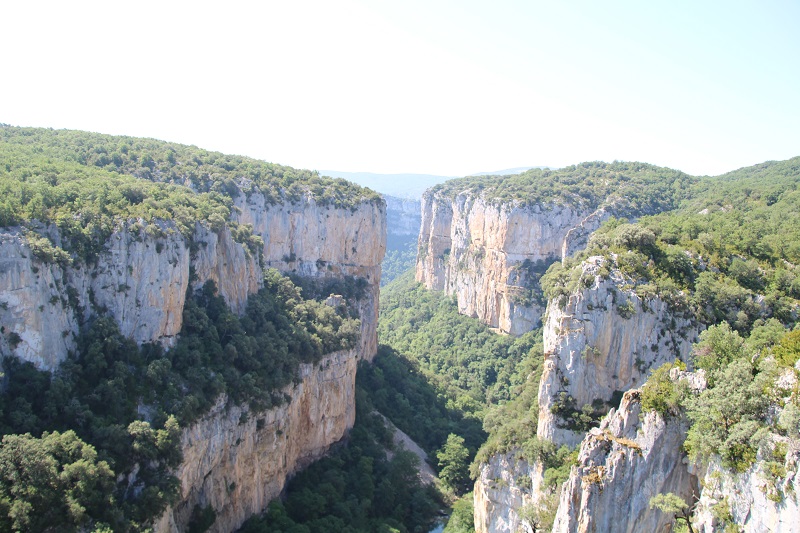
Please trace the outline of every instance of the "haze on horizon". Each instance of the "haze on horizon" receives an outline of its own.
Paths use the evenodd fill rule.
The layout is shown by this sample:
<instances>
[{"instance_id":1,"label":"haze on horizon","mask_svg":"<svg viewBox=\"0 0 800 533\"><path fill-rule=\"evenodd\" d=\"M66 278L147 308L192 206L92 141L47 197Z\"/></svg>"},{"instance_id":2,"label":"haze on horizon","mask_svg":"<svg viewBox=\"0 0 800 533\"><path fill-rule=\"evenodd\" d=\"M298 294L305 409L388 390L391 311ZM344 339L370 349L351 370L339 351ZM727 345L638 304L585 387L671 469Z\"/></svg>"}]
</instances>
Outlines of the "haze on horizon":
<instances>
[{"instance_id":1,"label":"haze on horizon","mask_svg":"<svg viewBox=\"0 0 800 533\"><path fill-rule=\"evenodd\" d=\"M796 67L800 51L800 4L786 0L766 3L701 2L643 3L626 0L611 4L582 0L567 3L501 0L491 3L457 0L390 2L359 0L227 3L146 1L119 3L79 0L75 2L8 2L0 7L6 44L0 88L0 122L16 125L66 128L163 139L303 168L356 172L433 174L451 176L532 165L563 166L590 160L637 160L699 174L719 174L747 165L800 155L800 71Z\"/></svg>"}]
</instances>

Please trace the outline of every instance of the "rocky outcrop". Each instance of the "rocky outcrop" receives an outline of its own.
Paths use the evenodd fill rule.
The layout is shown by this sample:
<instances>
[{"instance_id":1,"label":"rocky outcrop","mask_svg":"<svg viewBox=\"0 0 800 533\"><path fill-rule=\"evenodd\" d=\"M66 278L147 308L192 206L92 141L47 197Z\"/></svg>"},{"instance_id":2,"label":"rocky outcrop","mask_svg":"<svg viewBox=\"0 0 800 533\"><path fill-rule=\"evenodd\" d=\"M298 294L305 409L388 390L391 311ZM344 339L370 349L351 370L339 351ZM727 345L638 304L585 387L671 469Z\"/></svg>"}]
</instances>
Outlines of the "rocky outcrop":
<instances>
[{"instance_id":1,"label":"rocky outcrop","mask_svg":"<svg viewBox=\"0 0 800 533\"><path fill-rule=\"evenodd\" d=\"M553 300L548 306L544 331L545 362L539 388L537 438L562 446L577 447L585 438L585 429L578 426L570 415L579 413L586 404L597 419L619 406L624 392L643 385L652 369L676 359L686 360L700 329L685 311L679 300L666 301L654 295L640 297L634 284L608 265L603 257L592 257L581 263L579 283L568 296ZM475 519L479 532L510 532L525 526L519 515L523 505L538 505L544 492L542 488L543 473L541 464L525 465L531 484L527 495L508 483L489 483L489 479L502 479L508 475L519 480L518 466L512 455L503 454L493 457L488 465L483 465L475 490ZM614 421L605 420L604 430L618 431L613 436L632 439L638 428L633 426L638 414L638 403L629 398L626 408L612 411ZM586 461L600 460L596 454L615 442L593 438L592 442L606 444L594 446ZM578 484L576 500L568 505L579 505L584 486ZM649 465L656 461L661 446L647 441L648 446L657 446ZM636 410L637 416L630 415L629 410ZM654 419L648 428L657 424Z\"/></svg>"},{"instance_id":2,"label":"rocky outcrop","mask_svg":"<svg viewBox=\"0 0 800 533\"><path fill-rule=\"evenodd\" d=\"M518 452L513 451L492 456L488 463L482 465L478 479L476 479L473 496L475 529L480 533L518 532L525 527L521 514L524 507L537 504L541 498L539 491L543 476L543 468L540 462L530 463L519 456Z\"/></svg>"},{"instance_id":3,"label":"rocky outcrop","mask_svg":"<svg viewBox=\"0 0 800 533\"><path fill-rule=\"evenodd\" d=\"M157 522L154 529L158 533L185 531L195 506L214 508L217 519L208 531L223 533L237 530L247 518L265 509L270 501L279 495L288 477L321 456L351 428L355 418L354 389L358 354L352 351L330 354L314 365L301 365L299 383L284 390L291 398L288 403L264 412L253 412L245 405L240 406L230 405L223 396L205 417L184 431L182 437L183 461L176 474L180 482L180 503L168 510Z\"/></svg>"},{"instance_id":4,"label":"rocky outcrop","mask_svg":"<svg viewBox=\"0 0 800 533\"><path fill-rule=\"evenodd\" d=\"M763 433L766 428L762 428L756 461L743 472L736 472L724 467L719 457L712 457L707 461L690 464L690 468L702 481L702 492L694 510L693 524L699 533L711 533L735 525L745 533L767 531L778 533L800 533L800 434L798 430L798 383L800 376L800 360L793 370L785 369L778 375L775 388L781 398L771 404L770 417L780 431L773 427Z\"/></svg>"},{"instance_id":5,"label":"rocky outcrop","mask_svg":"<svg viewBox=\"0 0 800 533\"><path fill-rule=\"evenodd\" d=\"M251 225L254 233L264 240L263 257L265 266L306 277L340 279L346 276L366 280L365 294L359 303L359 314L361 322L361 357L371 360L377 350L377 325L381 264L386 250L386 204L364 201L348 209L319 204L312 197L306 196L296 203L271 204L260 192L248 195L240 194L234 201L234 217L238 223Z\"/></svg>"},{"instance_id":6,"label":"rocky outcrop","mask_svg":"<svg viewBox=\"0 0 800 533\"><path fill-rule=\"evenodd\" d=\"M717 458L703 468L703 490L695 511L694 526L699 533L711 533L720 530L726 523L739 525L744 532L799 533L800 529L800 451L796 439L793 443L777 437L789 446L783 466L785 476L776 479L763 462L758 462L743 473L737 474L723 468Z\"/></svg>"},{"instance_id":7,"label":"rocky outcrop","mask_svg":"<svg viewBox=\"0 0 800 533\"><path fill-rule=\"evenodd\" d=\"M574 228L581 228L565 247L570 254L585 244L586 235L598 227L607 216L604 210L593 217L594 210L587 207L562 204L544 205L521 205L517 203L493 203L470 191L465 191L452 198L429 191L422 198L422 225L419 238L419 249L415 278L429 289L443 291L456 297L460 313L477 318L504 333L519 335L539 326L543 309L536 281L548 263L561 259L567 236Z\"/></svg>"},{"instance_id":8,"label":"rocky outcrop","mask_svg":"<svg viewBox=\"0 0 800 533\"><path fill-rule=\"evenodd\" d=\"M642 385L652 369L677 359L686 360L699 333L699 326L681 307L655 296L641 297L619 272L605 270L606 259L593 256L581 264L582 273L579 285L571 295L549 302L544 332L545 363L539 390L539 411L537 437L573 447L582 441L583 432L570 423L568 415L586 405L592 406L597 416L618 405L623 392Z\"/></svg>"},{"instance_id":9,"label":"rocky outcrop","mask_svg":"<svg viewBox=\"0 0 800 533\"><path fill-rule=\"evenodd\" d=\"M83 319L99 312L109 314L117 320L122 334L140 343L156 341L168 346L181 329L184 299L189 280L189 250L180 234L169 223L149 224L134 222L115 231L107 241L103 255L95 264L89 265L76 261L72 267L40 260L35 254L21 228L11 228L0 236L0 296L2 321L6 336L16 335L17 342L8 347L10 352L42 369L54 370L74 346ZM50 229L51 240L60 245L58 232Z\"/></svg>"},{"instance_id":10,"label":"rocky outcrop","mask_svg":"<svg viewBox=\"0 0 800 533\"><path fill-rule=\"evenodd\" d=\"M297 203L269 204L261 193L240 194L235 201L235 217L240 224L249 224L264 243L262 258L234 239L228 226L214 232L198 223L190 245L171 223L131 221L118 227L108 238L97 260L87 264L76 259L70 266L38 259L22 228L10 228L0 234L0 308L6 351L43 369L53 370L74 346L82 321L95 314L109 314L117 320L122 334L140 343L157 342L170 347L181 328L183 307L192 269L196 286L212 280L233 310L243 312L248 295L259 289L265 266L309 277L340 278L347 276L365 279L366 295L359 303L361 324L361 356L370 359L378 349L376 336L380 266L385 249L385 211L382 205L364 201L351 210L319 205L310 196ZM57 247L62 242L55 227L43 230Z\"/></svg>"},{"instance_id":11,"label":"rocky outcrop","mask_svg":"<svg viewBox=\"0 0 800 533\"><path fill-rule=\"evenodd\" d=\"M668 531L673 517L649 506L650 499L658 494L673 493L690 503L699 492L697 479L690 474L682 447L688 425L681 417L664 418L654 411L642 413L639 390L631 390L624 395L618 410L612 410L599 427L589 431L581 444L577 466L573 467L569 479L564 483L553 529L554 533L582 533L608 531L623 533Z\"/></svg>"}]
</instances>

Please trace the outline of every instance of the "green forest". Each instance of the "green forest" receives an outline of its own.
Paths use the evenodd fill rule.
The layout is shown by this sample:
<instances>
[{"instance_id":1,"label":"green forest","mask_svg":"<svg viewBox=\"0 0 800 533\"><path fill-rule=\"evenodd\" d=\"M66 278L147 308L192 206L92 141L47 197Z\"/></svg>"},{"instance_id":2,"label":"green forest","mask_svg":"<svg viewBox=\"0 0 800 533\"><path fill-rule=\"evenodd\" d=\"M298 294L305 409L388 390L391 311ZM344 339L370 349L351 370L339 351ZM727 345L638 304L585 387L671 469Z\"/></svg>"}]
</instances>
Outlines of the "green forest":
<instances>
[{"instance_id":1,"label":"green forest","mask_svg":"<svg viewBox=\"0 0 800 533\"><path fill-rule=\"evenodd\" d=\"M684 200L692 196L694 186L702 180L672 169L635 162L587 162L555 170L535 168L517 175L499 176L476 176L453 180L435 186L430 189L431 193L451 198L464 192L480 197L491 204L508 204L522 206L564 204L592 208L596 208L604 204L614 204L618 216L637 216L656 213L676 208Z\"/></svg>"}]
</instances>

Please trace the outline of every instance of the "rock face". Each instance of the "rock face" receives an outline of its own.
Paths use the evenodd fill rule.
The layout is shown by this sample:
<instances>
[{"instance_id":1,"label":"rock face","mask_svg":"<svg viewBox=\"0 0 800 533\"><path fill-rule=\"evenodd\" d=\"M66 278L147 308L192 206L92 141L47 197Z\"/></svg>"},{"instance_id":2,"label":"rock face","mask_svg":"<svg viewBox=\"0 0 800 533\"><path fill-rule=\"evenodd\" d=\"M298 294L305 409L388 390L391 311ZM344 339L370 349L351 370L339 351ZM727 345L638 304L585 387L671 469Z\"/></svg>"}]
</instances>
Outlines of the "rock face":
<instances>
[{"instance_id":1,"label":"rock face","mask_svg":"<svg viewBox=\"0 0 800 533\"><path fill-rule=\"evenodd\" d=\"M531 463L517 456L515 452L494 455L487 464L482 465L479 478L476 480L474 492L474 516L476 532L485 533L517 532L525 527L520 512L524 506L534 504L539 498L538 489L542 482L542 465L536 462Z\"/></svg>"},{"instance_id":2,"label":"rock face","mask_svg":"<svg viewBox=\"0 0 800 533\"><path fill-rule=\"evenodd\" d=\"M652 369L676 359L686 360L699 333L698 325L682 312L656 296L643 299L627 286L618 271L612 271L608 279L600 275L605 261L602 257L591 257L581 265L583 272L581 286L566 299L550 301L544 332L545 363L539 391L538 438L575 447L583 439L583 433L568 425L563 418L552 412L560 406L580 410L582 406L594 404L596 410L604 411L617 406L623 392L642 385ZM571 398L571 406L564 401Z\"/></svg>"},{"instance_id":3,"label":"rock face","mask_svg":"<svg viewBox=\"0 0 800 533\"><path fill-rule=\"evenodd\" d=\"M1 313L6 335L14 333L21 339L10 349L12 353L42 369L53 370L67 355L68 351L74 348L82 317L87 317L97 312L108 313L116 319L122 333L140 343L154 341L170 346L182 326L182 311L189 279L189 251L182 236L169 225L133 223L113 233L106 243L106 251L96 265L67 267L37 259L20 228L12 228L0 236L0 301L4 303ZM59 244L58 234L51 231L55 243Z\"/></svg>"},{"instance_id":4,"label":"rock face","mask_svg":"<svg viewBox=\"0 0 800 533\"><path fill-rule=\"evenodd\" d=\"M800 533L800 442L794 421L787 426L793 434L771 433L763 438L757 462L742 474L723 469L717 457L702 465L690 464L682 450L689 422L682 416L663 417L655 412L642 412L639 389L652 369L679 358L686 361L700 330L677 294L661 297L644 292L652 289L634 284L608 265L603 257L591 257L581 264L576 288L567 295L549 302L544 333L545 362L540 383L537 437L559 445L580 446L578 460L562 488L552 531L556 533L669 531L674 517L649 507L651 497L673 492L694 508L693 523L695 530L710 533L735 524L747 532L774 531ZM544 508L541 465L518 460L518 450L496 455L483 465L475 486L475 521L477 532L501 533L534 530L524 509ZM588 403L599 416L609 411L598 427L585 433L568 416ZM705 387L703 372L689 373L673 370L670 378L685 380L696 394ZM797 379L792 371L782 373L777 390L796 393ZM797 401L788 397L774 403L769 417L782 420L784 405Z\"/></svg>"},{"instance_id":5,"label":"rock face","mask_svg":"<svg viewBox=\"0 0 800 533\"><path fill-rule=\"evenodd\" d=\"M229 406L224 398L220 398L216 406L201 420L183 431L182 442L184 459L176 474L181 484L180 503L165 513L156 524L154 530L159 533L184 531L196 506L212 506L216 513L216 520L209 531L223 533L237 530L247 518L265 509L270 501L279 495L288 477L322 455L352 427L355 417L355 378L358 356L357 352L337 352L322 359L317 365L301 365L299 384L283 390L292 398L288 404L260 413L251 412L247 406Z\"/></svg>"},{"instance_id":6,"label":"rock face","mask_svg":"<svg viewBox=\"0 0 800 533\"><path fill-rule=\"evenodd\" d=\"M571 253L585 244L588 233L597 228L607 216L603 210L596 212L587 208L565 205L546 205L520 206L513 203L498 204L487 202L480 196L468 191L451 198L429 191L422 198L422 221L415 278L429 289L442 291L457 298L460 313L475 317L504 333L519 335L538 327L544 306L539 303L530 269L562 258L562 252Z\"/></svg>"},{"instance_id":7,"label":"rock face","mask_svg":"<svg viewBox=\"0 0 800 533\"><path fill-rule=\"evenodd\" d=\"M248 295L258 290L264 274L258 258L235 240L227 226L216 233L198 224L192 240L196 249L190 250L184 238L171 224L132 221L110 235L96 263L89 265L77 261L72 267L44 262L36 258L21 228L11 228L0 236L0 312L8 351L42 369L53 370L74 347L81 321L97 313L110 314L118 321L122 334L140 343L157 342L170 347L181 328L183 307L192 267L198 286L212 279L233 310L243 312ZM308 196L296 204L268 204L259 192L248 196L240 193L235 203L239 223L252 225L254 233L264 240L263 261L265 266L310 277L337 278L348 276L366 279L367 295L360 303L362 335L361 357L371 359L377 348L376 334L380 265L385 249L385 207L364 201L352 210L319 205ZM55 245L61 244L58 232L52 228L48 233Z\"/></svg>"},{"instance_id":8,"label":"rock face","mask_svg":"<svg viewBox=\"0 0 800 533\"><path fill-rule=\"evenodd\" d=\"M676 359L686 360L700 329L681 309L657 297L641 298L618 271L605 272L603 257L592 257L583 262L581 281L569 297L549 302L544 330L545 361L539 388L537 438L573 448L584 440L585 432L571 425L562 415L589 404L599 417L618 406L624 392L643 385L652 369ZM494 456L489 464L483 466L475 487L475 522L479 532L511 532L524 525L519 516L521 506L539 501L543 494L541 463L524 466L531 482L529 496L508 482L499 484L488 481L507 477L499 465L505 465L513 479L519 479L519 463L513 453ZM628 436L633 419L621 407L615 416L618 422L604 422L605 428L613 430L624 421L630 425L621 427L615 436ZM629 399L626 409L638 411L638 403ZM578 500L567 505L579 504Z\"/></svg>"},{"instance_id":9,"label":"rock face","mask_svg":"<svg viewBox=\"0 0 800 533\"><path fill-rule=\"evenodd\" d=\"M690 503L692 496L699 493L697 478L690 474L682 447L688 424L681 418L664 418L652 411L642 415L638 389L626 392L619 409L609 413L600 426L589 431L581 444L577 466L573 467L569 478L563 486L553 529L554 533L582 533L608 531L631 533L642 531L668 531L673 517L649 506L649 499L658 494L672 492Z\"/></svg>"},{"instance_id":10,"label":"rock face","mask_svg":"<svg viewBox=\"0 0 800 533\"><path fill-rule=\"evenodd\" d=\"M796 446L788 450L784 465L787 475L776 482L770 482L770 476L765 470L763 463L758 463L742 474L734 474L721 467L718 460L714 460L704 468L703 490L695 512L695 530L701 533L711 533L720 530L723 523L719 516L727 514L730 521L738 525L746 532L800 533L800 504L797 499L800 492L800 451Z\"/></svg>"},{"instance_id":11,"label":"rock face","mask_svg":"<svg viewBox=\"0 0 800 533\"><path fill-rule=\"evenodd\" d=\"M322 278L341 278L348 276L367 280L366 293L359 306L361 325L361 357L371 360L377 350L377 325L381 263L386 250L386 205L363 202L350 210L317 204L310 196L297 203L271 204L258 192L247 196L240 194L234 204L238 223L252 225L254 233L264 240L263 258L266 266L307 277Z\"/></svg>"}]
</instances>

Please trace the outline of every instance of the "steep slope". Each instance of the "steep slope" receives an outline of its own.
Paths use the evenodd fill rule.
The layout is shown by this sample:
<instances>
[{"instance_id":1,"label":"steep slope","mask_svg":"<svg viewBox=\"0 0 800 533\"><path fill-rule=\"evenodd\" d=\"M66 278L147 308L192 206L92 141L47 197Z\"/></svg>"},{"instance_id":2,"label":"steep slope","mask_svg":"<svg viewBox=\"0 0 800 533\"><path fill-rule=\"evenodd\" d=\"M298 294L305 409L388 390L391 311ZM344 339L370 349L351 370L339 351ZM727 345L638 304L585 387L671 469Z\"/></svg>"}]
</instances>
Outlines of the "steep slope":
<instances>
[{"instance_id":1,"label":"steep slope","mask_svg":"<svg viewBox=\"0 0 800 533\"><path fill-rule=\"evenodd\" d=\"M699 333L699 326L692 318L680 294L674 295L670 302L655 295L638 295L632 280L628 279L617 269L609 268L609 261L600 256L593 256L580 264L580 285L568 296L555 299L549 304L544 334L545 363L539 390L539 410L537 436L559 445L577 446L591 423L581 418L588 413L595 418L603 415L612 407L617 406L623 392L642 385L652 369L675 360L686 360Z\"/></svg>"},{"instance_id":2,"label":"steep slope","mask_svg":"<svg viewBox=\"0 0 800 533\"><path fill-rule=\"evenodd\" d=\"M665 418L653 411L641 412L640 391L634 389L626 392L618 409L612 410L599 427L590 430L582 442L576 466L562 489L552 532L558 533L600 531L636 532L641 531L662 531L673 521L671 516L649 506L650 498L662 493L675 493L686 502L699 492L698 479L691 475L686 464L682 444L686 436L687 420L679 418Z\"/></svg>"},{"instance_id":3,"label":"steep slope","mask_svg":"<svg viewBox=\"0 0 800 533\"><path fill-rule=\"evenodd\" d=\"M576 274L562 287L564 293L550 301L543 335L545 356L538 392L536 427L529 435L514 435L520 441L506 443L504 452L490 456L487 462L481 465L475 486L476 526L480 532L495 533L514 531L523 524L523 508L543 507L545 500L553 495L553 487L546 482L559 466L554 451L563 446L574 448L580 444L588 430L597 425L605 414L619 405L625 391L643 385L652 369L677 359L687 359L700 327L687 313L684 301L677 294L666 300L653 294L638 296L635 282L616 268L613 258L594 256L580 262L572 271ZM553 292L552 280L545 278L548 291ZM551 451L545 452L538 443L545 442ZM524 450L534 446L538 451L526 454ZM509 472L508 465L515 465Z\"/></svg>"},{"instance_id":4,"label":"steep slope","mask_svg":"<svg viewBox=\"0 0 800 533\"><path fill-rule=\"evenodd\" d=\"M627 530L629 515L655 529L672 521L674 513L649 509L649 498L659 493L677 493L697 515L695 522L707 531L734 524L753 530L794 527L796 501L789 498L795 470L796 417L787 427L776 422L796 411L796 397L769 386L769 354L780 347L779 338L797 324L800 254L798 224L800 158L782 162L772 162L695 183L681 208L639 220L635 225L611 218L588 239L586 250L551 267L540 282L549 301L544 333L545 363L539 388L537 432L526 435L495 426L476 478L475 518L478 531L507 531L536 523L539 530L553 521L547 499L552 494L544 479L557 479L553 449L558 445L580 446L577 465L564 483L555 519L556 531ZM676 359L718 372L740 372L713 376L734 388L726 395L715 387L684 404L690 418L662 420L655 413L642 411L642 421L631 413L640 411L633 391L624 397L622 407L616 408L624 393L643 384L653 370ZM686 445L704 466L686 468L683 456L670 451L680 447L690 427ZM701 502L695 509L688 498L693 486ZM725 370L731 360L748 361L733 369ZM725 487L699 493L697 479L705 487ZM505 441L498 447L494 435L506 433ZM782 355L785 364L794 364L795 356ZM711 414L731 410L724 420ZM767 503L764 494L772 494L776 503ZM713 400L726 408L708 407Z\"/></svg>"},{"instance_id":5,"label":"steep slope","mask_svg":"<svg viewBox=\"0 0 800 533\"><path fill-rule=\"evenodd\" d=\"M535 169L516 176L487 176L454 180L432 188L423 196L422 221L415 278L431 290L442 290L456 296L461 313L478 318L502 332L517 335L538 327L545 304L538 281L549 264L572 254L583 247L589 234L610 216L636 217L673 208L684 196L695 179L675 171L636 163L587 163L557 171Z\"/></svg>"},{"instance_id":6,"label":"steep slope","mask_svg":"<svg viewBox=\"0 0 800 533\"><path fill-rule=\"evenodd\" d=\"M181 438L184 459L175 473L180 483L180 496L178 502L158 519L153 530L160 533L185 531L196 506L213 508L217 518L208 531L221 533L235 531L250 517L261 512L281 493L288 478L313 461L323 456L332 443L339 441L353 425L355 418L355 376L358 351L332 353L315 365L302 365L296 384L281 391L291 397L289 404L262 412L254 411L247 405L233 406L224 395L203 419L185 429Z\"/></svg>"}]
</instances>

